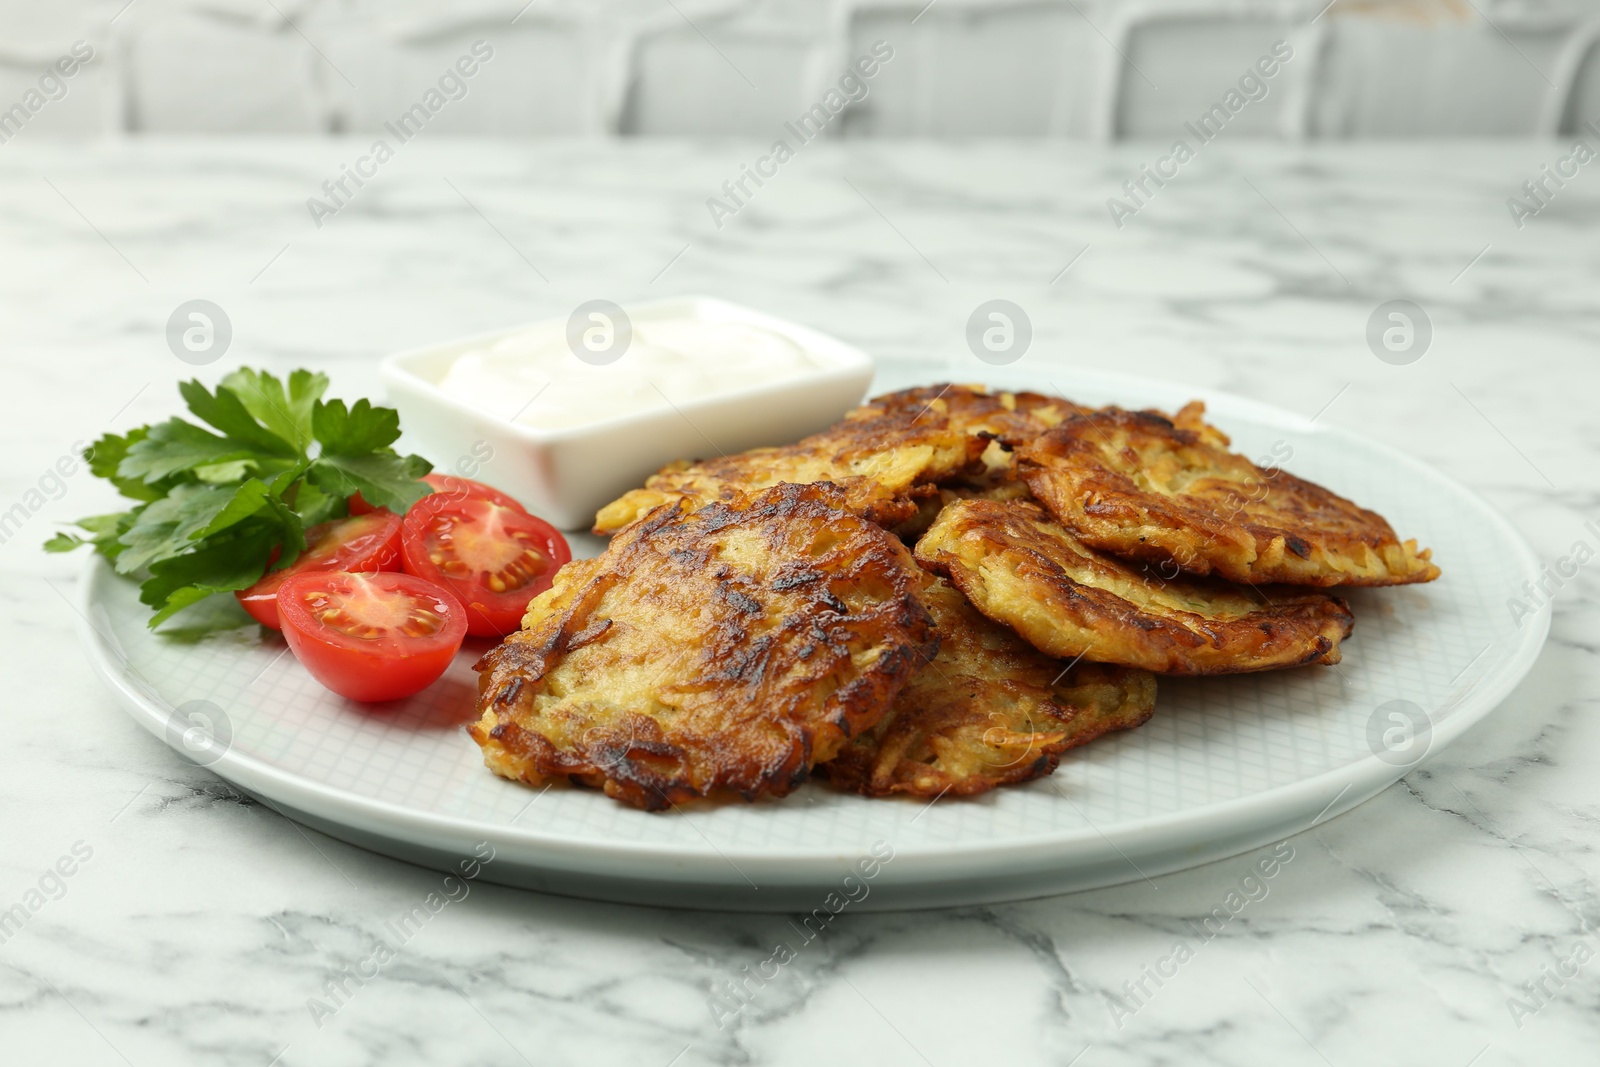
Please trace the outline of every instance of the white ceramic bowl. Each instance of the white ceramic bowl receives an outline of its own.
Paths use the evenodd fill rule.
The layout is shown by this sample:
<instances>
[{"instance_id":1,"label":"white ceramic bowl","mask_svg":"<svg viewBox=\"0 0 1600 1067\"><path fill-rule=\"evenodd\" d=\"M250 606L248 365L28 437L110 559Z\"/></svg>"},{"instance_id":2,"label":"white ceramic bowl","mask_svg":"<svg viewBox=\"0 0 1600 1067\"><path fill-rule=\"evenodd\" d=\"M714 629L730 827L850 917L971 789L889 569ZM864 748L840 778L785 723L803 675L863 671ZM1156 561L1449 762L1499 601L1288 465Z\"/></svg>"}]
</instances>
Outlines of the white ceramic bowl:
<instances>
[{"instance_id":1,"label":"white ceramic bowl","mask_svg":"<svg viewBox=\"0 0 1600 1067\"><path fill-rule=\"evenodd\" d=\"M728 454L758 446L784 444L827 427L862 399L875 370L867 353L819 332L739 306L703 297L683 297L626 308L635 320L664 314L744 323L783 335L808 352L821 369L795 377L573 427L544 429L505 419L445 394L438 384L458 355L531 328L566 325L564 320L536 323L396 353L384 359L383 380L408 437L446 473L458 473L487 482L518 499L533 512L565 530L590 527L596 511L671 460L716 454L711 443Z\"/></svg>"}]
</instances>

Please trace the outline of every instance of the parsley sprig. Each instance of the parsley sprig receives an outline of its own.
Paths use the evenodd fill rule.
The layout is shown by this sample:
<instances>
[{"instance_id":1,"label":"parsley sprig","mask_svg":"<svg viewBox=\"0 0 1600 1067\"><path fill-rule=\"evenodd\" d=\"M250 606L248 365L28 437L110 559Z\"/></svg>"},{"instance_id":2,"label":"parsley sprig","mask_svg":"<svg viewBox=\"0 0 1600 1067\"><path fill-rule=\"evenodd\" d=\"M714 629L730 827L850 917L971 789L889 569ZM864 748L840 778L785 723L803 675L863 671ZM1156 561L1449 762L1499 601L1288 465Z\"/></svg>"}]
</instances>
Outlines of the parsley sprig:
<instances>
[{"instance_id":1,"label":"parsley sprig","mask_svg":"<svg viewBox=\"0 0 1600 1067\"><path fill-rule=\"evenodd\" d=\"M140 600L156 610L149 623L154 628L180 610L214 593L241 590L259 581L270 565L287 566L304 550L306 528L348 514L347 499L357 491L369 502L401 514L430 490L420 479L432 466L417 455L400 456L390 447L400 434L397 411L360 401L322 400L329 381L324 374L296 369L285 382L266 372L243 368L225 376L213 392L196 380L178 386L189 410L204 426L178 417L121 434L106 434L83 452L90 471L138 503L126 511L88 517L75 523L81 533L58 533L44 547L62 553L89 544L114 564L117 573L141 578Z\"/></svg>"}]
</instances>

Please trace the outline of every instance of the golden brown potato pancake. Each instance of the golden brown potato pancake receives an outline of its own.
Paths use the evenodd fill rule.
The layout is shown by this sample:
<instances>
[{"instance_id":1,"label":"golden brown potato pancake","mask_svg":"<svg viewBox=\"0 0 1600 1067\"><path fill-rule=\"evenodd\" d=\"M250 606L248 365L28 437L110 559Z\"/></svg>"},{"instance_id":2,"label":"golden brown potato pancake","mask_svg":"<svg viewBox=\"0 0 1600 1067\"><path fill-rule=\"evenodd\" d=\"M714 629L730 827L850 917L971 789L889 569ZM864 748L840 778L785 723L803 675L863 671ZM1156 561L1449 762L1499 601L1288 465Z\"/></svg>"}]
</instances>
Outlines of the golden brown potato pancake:
<instances>
[{"instance_id":1,"label":"golden brown potato pancake","mask_svg":"<svg viewBox=\"0 0 1600 1067\"><path fill-rule=\"evenodd\" d=\"M941 635L938 655L912 678L883 719L847 743L837 756L817 769L835 785L867 795L976 795L1000 785L1027 781L1053 772L1063 751L1086 743L1109 731L1140 726L1152 714L1156 688L1152 673L1086 662L1073 666L1040 653L1010 630L983 617L951 584L936 579L922 595Z\"/></svg>"},{"instance_id":2,"label":"golden brown potato pancake","mask_svg":"<svg viewBox=\"0 0 1600 1067\"><path fill-rule=\"evenodd\" d=\"M1095 410L1061 398L1039 393L993 390L981 385L940 384L904 390L878 397L872 402L891 408L918 410L925 413L922 417L943 416L953 426L967 433L984 435L998 439L1013 447L1023 444L1075 414L1085 414Z\"/></svg>"},{"instance_id":3,"label":"golden brown potato pancake","mask_svg":"<svg viewBox=\"0 0 1600 1067\"><path fill-rule=\"evenodd\" d=\"M987 442L951 425L948 419L911 404L894 402L892 394L849 412L838 424L789 446L764 448L692 463L679 461L650 477L642 489L633 490L603 508L596 517L594 533L614 534L661 504L686 498L696 501L727 500L780 483L808 484L829 481L843 489L847 508L881 525L892 526L916 514L915 489L964 470L976 462Z\"/></svg>"},{"instance_id":4,"label":"golden brown potato pancake","mask_svg":"<svg viewBox=\"0 0 1600 1067\"><path fill-rule=\"evenodd\" d=\"M950 504L916 546L917 561L948 577L985 616L1010 626L1041 651L1066 659L1078 657L1168 673L1187 674L1234 673L1340 661L1339 642L1350 633L1353 618L1343 601L1325 594L1288 590L1263 591L1214 581L1172 580L1101 554L1085 545L1032 503L972 500Z\"/></svg>"},{"instance_id":5,"label":"golden brown potato pancake","mask_svg":"<svg viewBox=\"0 0 1600 1067\"><path fill-rule=\"evenodd\" d=\"M612 535L663 503L689 498L697 501L726 500L782 482L805 484L826 481L843 487L849 509L889 528L914 518L932 483L984 470L980 460L991 438L1028 441L1073 413L1087 410L1063 400L1032 393L992 393L980 386L938 385L885 394L848 413L838 424L789 446L764 448L697 462L678 461L649 478L644 488L634 490L603 508L596 517L594 533Z\"/></svg>"},{"instance_id":6,"label":"golden brown potato pancake","mask_svg":"<svg viewBox=\"0 0 1600 1067\"><path fill-rule=\"evenodd\" d=\"M1203 422L1203 407L1195 402L1175 416L1112 409L1071 418L1018 451L1018 473L1040 502L1087 545L1121 556L1179 567L1187 573L1249 583L1283 583L1314 586L1389 585L1431 581L1441 574L1429 551L1399 538L1385 519L1317 485L1277 469L1266 470L1227 448L1228 438Z\"/></svg>"},{"instance_id":7,"label":"golden brown potato pancake","mask_svg":"<svg viewBox=\"0 0 1600 1067\"><path fill-rule=\"evenodd\" d=\"M519 630L478 663L480 721L468 728L495 774L535 784L563 775L634 806L654 810L699 797L784 795L805 780L812 767L886 714L901 688L938 648L933 623L917 594L927 582L903 545L888 532L844 509L845 493L830 485L783 485L735 502L713 502L693 512L664 505L617 537L601 556L563 566L552 588L534 600Z\"/></svg>"}]
</instances>

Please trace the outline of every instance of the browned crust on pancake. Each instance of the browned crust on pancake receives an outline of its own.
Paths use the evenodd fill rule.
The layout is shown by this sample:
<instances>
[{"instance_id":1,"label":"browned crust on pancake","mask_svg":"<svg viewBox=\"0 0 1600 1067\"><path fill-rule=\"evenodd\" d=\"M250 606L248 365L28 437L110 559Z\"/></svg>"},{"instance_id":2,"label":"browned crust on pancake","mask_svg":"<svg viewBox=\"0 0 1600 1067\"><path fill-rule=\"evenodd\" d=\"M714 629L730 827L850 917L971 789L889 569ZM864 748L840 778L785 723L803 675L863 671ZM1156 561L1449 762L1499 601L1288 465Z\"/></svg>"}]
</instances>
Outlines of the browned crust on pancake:
<instances>
[{"instance_id":1,"label":"browned crust on pancake","mask_svg":"<svg viewBox=\"0 0 1600 1067\"><path fill-rule=\"evenodd\" d=\"M875 523L891 527L916 515L915 489L967 469L977 460L986 442L952 425L945 417L907 402L895 402L893 394L854 410L834 426L787 446L764 448L696 462L677 461L649 478L644 488L633 490L599 511L593 532L612 535L661 504L688 498L693 501L727 500L783 482L802 484L831 482L843 490L845 507Z\"/></svg>"},{"instance_id":2,"label":"browned crust on pancake","mask_svg":"<svg viewBox=\"0 0 1600 1067\"><path fill-rule=\"evenodd\" d=\"M992 389L982 385L940 383L882 395L872 402L892 409L924 411L924 419L930 415L946 418L950 425L966 433L983 435L1000 440L1012 448L1026 443L1075 414L1085 414L1096 410L1062 398L1033 392Z\"/></svg>"},{"instance_id":3,"label":"browned crust on pancake","mask_svg":"<svg viewBox=\"0 0 1600 1067\"><path fill-rule=\"evenodd\" d=\"M1263 468L1227 448L1228 438L1203 422L1203 406L1195 402L1172 418L1158 412L1111 409L1073 417L1018 450L1018 472L1034 496L1083 542L1114 555L1179 567L1186 573L1252 583L1280 583L1315 586L1374 586L1431 581L1441 574L1428 550L1400 540L1384 517L1283 470Z\"/></svg>"},{"instance_id":4,"label":"browned crust on pancake","mask_svg":"<svg viewBox=\"0 0 1600 1067\"><path fill-rule=\"evenodd\" d=\"M1166 578L1091 550L1033 504L974 500L951 503L916 547L917 561L948 578L988 617L1011 627L1041 651L1067 660L1077 657L1175 674L1222 674L1339 662L1339 642L1350 633L1353 618L1343 600L1320 593L1273 589L1261 590L1219 582Z\"/></svg>"},{"instance_id":5,"label":"browned crust on pancake","mask_svg":"<svg viewBox=\"0 0 1600 1067\"><path fill-rule=\"evenodd\" d=\"M1139 726L1151 716L1155 698L1155 678L1148 672L1090 663L1073 666L1040 653L1010 630L978 613L954 587L938 579L922 594L941 635L939 654L910 680L887 716L845 745L835 758L817 769L834 785L866 795L971 796L1054 772L1061 753L1111 731Z\"/></svg>"},{"instance_id":6,"label":"browned crust on pancake","mask_svg":"<svg viewBox=\"0 0 1600 1067\"><path fill-rule=\"evenodd\" d=\"M737 501L712 503L690 513L665 505L617 537L602 556L563 567L552 588L531 603L522 629L480 660L479 721L468 728L495 773L534 784L564 776L635 806L655 810L699 797L785 795L806 779L812 767L883 717L908 679L938 648L933 623L918 595L926 580L901 544L887 532L844 509L844 492L829 485L784 485Z\"/></svg>"}]
</instances>

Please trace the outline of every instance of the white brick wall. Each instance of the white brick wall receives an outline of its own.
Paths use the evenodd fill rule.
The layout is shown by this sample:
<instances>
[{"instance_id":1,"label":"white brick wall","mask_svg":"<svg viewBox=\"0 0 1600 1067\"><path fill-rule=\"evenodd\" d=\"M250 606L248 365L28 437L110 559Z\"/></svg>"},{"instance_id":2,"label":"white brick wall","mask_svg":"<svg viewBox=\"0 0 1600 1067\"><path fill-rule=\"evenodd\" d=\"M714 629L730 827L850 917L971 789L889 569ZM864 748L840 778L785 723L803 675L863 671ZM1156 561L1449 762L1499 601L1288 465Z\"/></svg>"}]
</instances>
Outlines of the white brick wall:
<instances>
[{"instance_id":1,"label":"white brick wall","mask_svg":"<svg viewBox=\"0 0 1600 1067\"><path fill-rule=\"evenodd\" d=\"M429 124L440 133L485 134L765 135L816 102L855 57L881 38L894 44L895 58L829 131L844 136L1048 135L1164 138L1218 99L1251 60L1281 37L1295 42L1296 56L1267 98L1239 118L1237 133L1258 136L1528 135L1600 116L1600 5L1591 0L1341 0L1313 23L1326 0L933 0L704 0L132 0L0 0L0 112L24 102L27 137L113 132L372 132L412 106L481 38L495 53ZM91 42L97 57L68 83L66 95L33 111L27 97L49 64L78 40Z\"/></svg>"}]
</instances>

